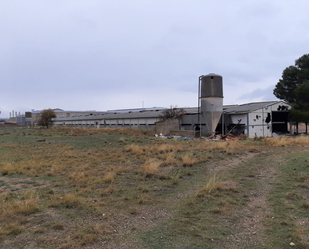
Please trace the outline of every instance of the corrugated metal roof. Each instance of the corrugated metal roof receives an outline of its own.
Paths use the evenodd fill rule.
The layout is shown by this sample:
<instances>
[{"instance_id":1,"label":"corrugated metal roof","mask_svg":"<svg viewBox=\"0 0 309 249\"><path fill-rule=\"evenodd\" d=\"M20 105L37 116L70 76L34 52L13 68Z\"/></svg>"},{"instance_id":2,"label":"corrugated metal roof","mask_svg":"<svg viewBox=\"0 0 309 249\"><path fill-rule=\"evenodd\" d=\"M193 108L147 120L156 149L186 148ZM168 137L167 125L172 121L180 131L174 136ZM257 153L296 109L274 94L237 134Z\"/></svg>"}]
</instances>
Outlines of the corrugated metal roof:
<instances>
[{"instance_id":1,"label":"corrugated metal roof","mask_svg":"<svg viewBox=\"0 0 309 249\"><path fill-rule=\"evenodd\" d=\"M269 101L267 102L258 102L250 103L234 106L224 109L224 113L232 114L233 113L247 113L263 108L267 106L270 106L275 104L279 102L285 103L282 101Z\"/></svg>"},{"instance_id":2,"label":"corrugated metal roof","mask_svg":"<svg viewBox=\"0 0 309 249\"><path fill-rule=\"evenodd\" d=\"M164 109L160 110L152 111L152 110L137 112L117 113L95 113L92 115L83 115L67 117L61 117L53 119L53 121L64 121L85 120L116 119L124 119L145 118L159 118L162 113ZM183 108L186 112L187 113L191 113L193 114L198 113L198 109L199 108L196 107L192 108Z\"/></svg>"},{"instance_id":3,"label":"corrugated metal roof","mask_svg":"<svg viewBox=\"0 0 309 249\"><path fill-rule=\"evenodd\" d=\"M122 113L137 112L154 111L163 110L168 108L165 107L154 107L150 108L140 108L124 109L108 110L107 109L106 113Z\"/></svg>"},{"instance_id":4,"label":"corrugated metal roof","mask_svg":"<svg viewBox=\"0 0 309 249\"><path fill-rule=\"evenodd\" d=\"M140 112L124 113L116 113L101 114L87 115L83 115L71 117L61 117L53 119L53 121L64 121L83 120L91 120L110 119L116 119L143 118L158 118L162 113L162 111L148 111L144 112Z\"/></svg>"},{"instance_id":5,"label":"corrugated metal roof","mask_svg":"<svg viewBox=\"0 0 309 249\"><path fill-rule=\"evenodd\" d=\"M90 120L113 119L123 119L146 118L159 118L162 113L163 110L158 110L152 111L152 110L136 112L116 113L109 113L95 112L91 115L83 115L67 117L61 117L53 119L53 121L69 121ZM260 109L264 107L273 105L280 102L283 104L287 105L284 101L270 101L266 102L260 102L250 103L239 105L227 105L223 106L223 113L233 114L248 113ZM187 114L198 114L198 108L196 107L187 108L183 108Z\"/></svg>"}]
</instances>

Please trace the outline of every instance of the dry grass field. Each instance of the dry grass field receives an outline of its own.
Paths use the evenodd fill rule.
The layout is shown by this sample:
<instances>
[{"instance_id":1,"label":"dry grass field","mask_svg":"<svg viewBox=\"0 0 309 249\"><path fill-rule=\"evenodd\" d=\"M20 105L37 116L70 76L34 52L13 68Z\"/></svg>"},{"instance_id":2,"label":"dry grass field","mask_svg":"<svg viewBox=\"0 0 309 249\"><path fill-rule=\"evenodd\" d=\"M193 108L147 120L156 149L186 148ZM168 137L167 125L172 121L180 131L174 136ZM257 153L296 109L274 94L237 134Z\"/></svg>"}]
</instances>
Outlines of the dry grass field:
<instances>
[{"instance_id":1,"label":"dry grass field","mask_svg":"<svg viewBox=\"0 0 309 249\"><path fill-rule=\"evenodd\" d=\"M32 129L0 127L0 248L111 248L115 249L174 248L190 249L197 248L288 248L309 248L309 138L304 136L231 141L209 141L205 139L192 140L155 138L151 132L127 129L92 129L70 128Z\"/></svg>"}]
</instances>

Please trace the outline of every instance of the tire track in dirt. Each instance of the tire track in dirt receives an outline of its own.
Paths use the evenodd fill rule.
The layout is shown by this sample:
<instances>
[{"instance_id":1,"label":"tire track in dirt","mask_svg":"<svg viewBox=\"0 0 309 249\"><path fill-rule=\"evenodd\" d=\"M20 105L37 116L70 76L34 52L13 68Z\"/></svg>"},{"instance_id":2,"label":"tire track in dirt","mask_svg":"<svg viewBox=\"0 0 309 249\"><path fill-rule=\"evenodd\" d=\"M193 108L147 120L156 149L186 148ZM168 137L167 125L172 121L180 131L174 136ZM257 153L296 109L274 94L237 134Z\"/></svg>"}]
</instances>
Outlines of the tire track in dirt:
<instances>
[{"instance_id":1,"label":"tire track in dirt","mask_svg":"<svg viewBox=\"0 0 309 249\"><path fill-rule=\"evenodd\" d=\"M235 226L236 233L227 237L227 242L220 242L220 248L258 248L257 245L262 244L265 237L265 228L262 223L271 210L267 202L267 197L278 166L280 165L281 157L277 157L264 153L265 159L268 163L268 167L262 162L263 166L254 179L257 183L258 188L250 192L249 200L246 206L240 210L236 210L234 214L238 217L238 222ZM177 207L185 198L196 193L201 184L197 182L191 189L174 196L169 196L167 201L171 207L167 209L163 204L141 209L137 215L112 215L113 223L118 225L114 227L115 231L113 239L102 243L103 249L116 248L120 246L124 249L129 248L145 248L141 240L138 233L149 229L169 219L173 216L173 212L171 206ZM221 161L208 164L205 170L205 174L221 174L240 164L248 163L256 156L263 152L257 153L248 153L236 156L225 161ZM88 248L102 248L93 246ZM120 241L126 242L119 244Z\"/></svg>"},{"instance_id":2,"label":"tire track in dirt","mask_svg":"<svg viewBox=\"0 0 309 249\"><path fill-rule=\"evenodd\" d=\"M182 203L184 199L190 196L194 196L200 187L201 183L196 181L196 184L191 186L191 188L183 192L177 193L179 194L169 196L167 201L165 202L169 203L169 208L165 208L164 204L152 206L151 208L147 209L148 208L139 211L141 212L137 215L128 215L128 217L114 217L117 222L117 227L115 227L116 232L115 237L116 241L110 241L105 244L104 248L108 249L115 248L119 246L118 241L127 241L120 246L124 249L135 248L137 249L145 247L141 243L139 236L139 232L147 230L173 217L173 212L176 212L179 207L179 203ZM237 157L230 158L226 161L221 161L213 162L209 163L205 169L205 174L216 174L222 172L224 172L230 168L239 164L245 161L252 159L258 153L248 153L244 154L235 156ZM138 227L138 230L132 231L132 227ZM172 211L172 206L176 209Z\"/></svg>"},{"instance_id":3,"label":"tire track in dirt","mask_svg":"<svg viewBox=\"0 0 309 249\"><path fill-rule=\"evenodd\" d=\"M267 242L267 238L265 230L266 228L263 222L267 219L272 219L271 215L272 209L268 202L268 198L272 183L276 180L276 173L279 167L283 162L284 160L282 155L275 155L276 151L271 153L265 154L264 160L260 162L261 168L258 173L254 178L257 188L248 192L248 201L246 206L242 209L235 212L234 215L238 217L238 221L234 226L236 233L227 237L228 242L225 244L227 245L221 248L264 248Z\"/></svg>"}]
</instances>

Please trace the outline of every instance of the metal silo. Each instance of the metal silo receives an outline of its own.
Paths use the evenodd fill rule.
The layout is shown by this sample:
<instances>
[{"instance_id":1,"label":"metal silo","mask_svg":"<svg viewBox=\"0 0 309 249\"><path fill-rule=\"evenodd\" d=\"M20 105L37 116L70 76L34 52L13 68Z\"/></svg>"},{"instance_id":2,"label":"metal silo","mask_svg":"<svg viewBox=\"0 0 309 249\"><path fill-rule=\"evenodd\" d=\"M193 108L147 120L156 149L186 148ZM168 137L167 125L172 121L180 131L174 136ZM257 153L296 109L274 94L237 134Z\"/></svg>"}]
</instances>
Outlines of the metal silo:
<instances>
[{"instance_id":1,"label":"metal silo","mask_svg":"<svg viewBox=\"0 0 309 249\"><path fill-rule=\"evenodd\" d=\"M200 112L205 122L207 128L206 132L202 132L206 135L215 135L215 130L220 119L223 109L223 91L222 76L212 73L207 75L203 75L199 77L199 104L201 108Z\"/></svg>"}]
</instances>

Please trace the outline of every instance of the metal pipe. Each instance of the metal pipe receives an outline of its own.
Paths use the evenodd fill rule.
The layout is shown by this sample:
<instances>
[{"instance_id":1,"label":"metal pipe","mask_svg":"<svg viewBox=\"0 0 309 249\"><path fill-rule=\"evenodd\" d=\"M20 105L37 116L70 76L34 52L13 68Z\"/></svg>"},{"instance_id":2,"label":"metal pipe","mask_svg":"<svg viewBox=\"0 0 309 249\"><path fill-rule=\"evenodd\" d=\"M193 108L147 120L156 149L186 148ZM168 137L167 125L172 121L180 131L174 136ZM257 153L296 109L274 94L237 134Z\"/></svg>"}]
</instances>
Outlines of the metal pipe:
<instances>
[{"instance_id":1,"label":"metal pipe","mask_svg":"<svg viewBox=\"0 0 309 249\"><path fill-rule=\"evenodd\" d=\"M224 117L224 113L222 113L221 120L221 124L222 122L221 126L222 132L221 131L222 135L225 135L224 120L225 122Z\"/></svg>"},{"instance_id":2,"label":"metal pipe","mask_svg":"<svg viewBox=\"0 0 309 249\"><path fill-rule=\"evenodd\" d=\"M201 80L204 75L203 75L199 77L199 81L198 86L199 87L198 92L198 120L200 127L199 126L200 130L200 139L202 136L202 130L201 123L200 112L200 108L201 98L200 100L201 96L201 88L200 84Z\"/></svg>"},{"instance_id":3,"label":"metal pipe","mask_svg":"<svg viewBox=\"0 0 309 249\"><path fill-rule=\"evenodd\" d=\"M265 137L264 124L264 108L262 108L262 125L263 133L263 137Z\"/></svg>"},{"instance_id":4,"label":"metal pipe","mask_svg":"<svg viewBox=\"0 0 309 249\"><path fill-rule=\"evenodd\" d=\"M198 123L200 123L200 76L198 79ZM201 127L200 128L201 130Z\"/></svg>"}]
</instances>

